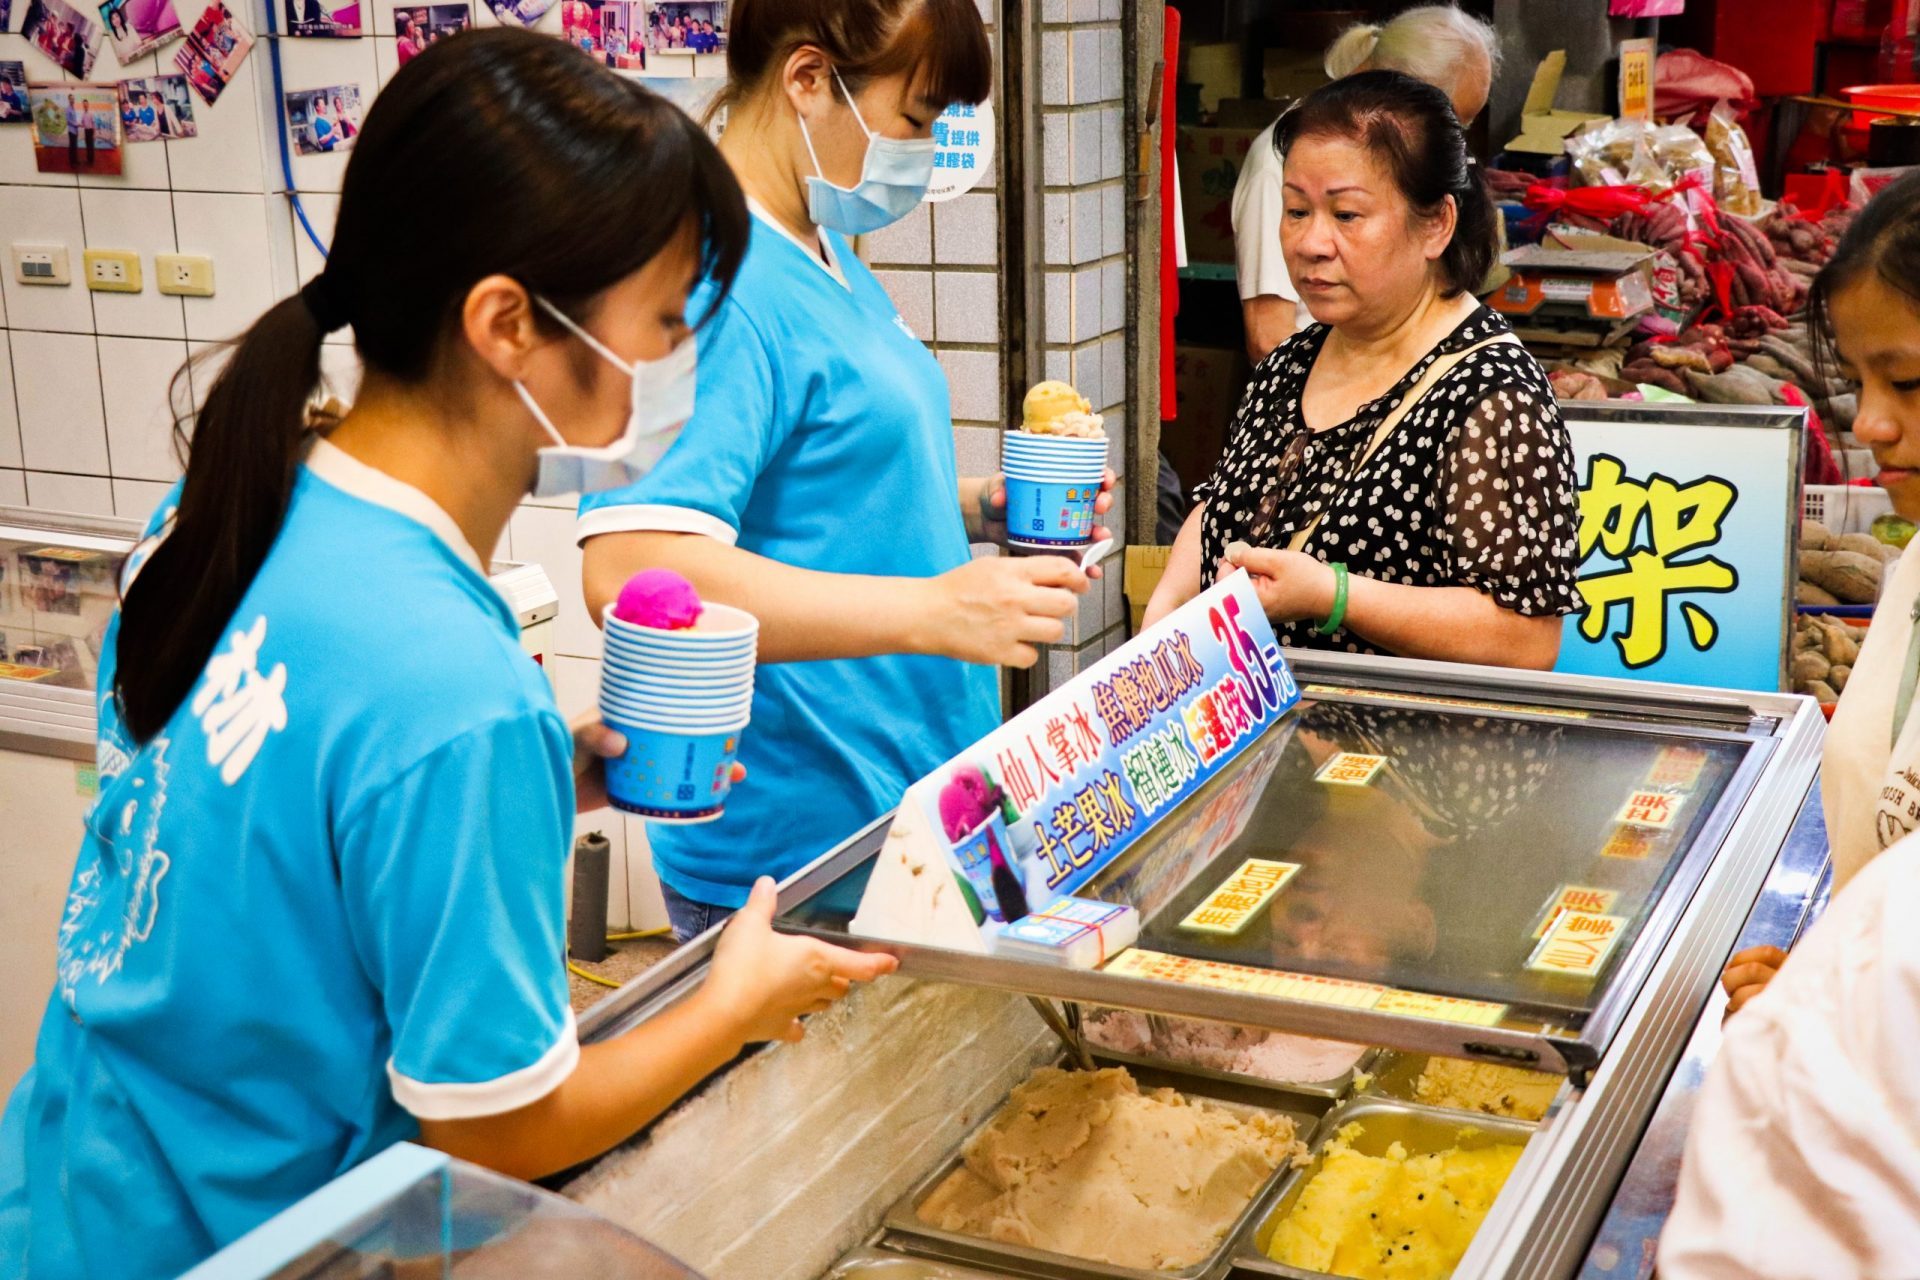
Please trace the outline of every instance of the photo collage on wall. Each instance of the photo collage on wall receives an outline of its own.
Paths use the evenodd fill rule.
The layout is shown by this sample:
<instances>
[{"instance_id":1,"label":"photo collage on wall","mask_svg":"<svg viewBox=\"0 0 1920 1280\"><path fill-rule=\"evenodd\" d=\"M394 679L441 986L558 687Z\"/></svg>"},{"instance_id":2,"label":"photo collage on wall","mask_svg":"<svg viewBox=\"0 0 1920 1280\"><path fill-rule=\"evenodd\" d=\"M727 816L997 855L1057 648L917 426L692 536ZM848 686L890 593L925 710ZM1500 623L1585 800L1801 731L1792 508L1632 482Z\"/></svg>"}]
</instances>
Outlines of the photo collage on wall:
<instances>
[{"instance_id":1,"label":"photo collage on wall","mask_svg":"<svg viewBox=\"0 0 1920 1280\"><path fill-rule=\"evenodd\" d=\"M672 56L723 53L726 49L728 0L647 0L645 47L648 53Z\"/></svg>"},{"instance_id":2,"label":"photo collage on wall","mask_svg":"<svg viewBox=\"0 0 1920 1280\"><path fill-rule=\"evenodd\" d=\"M59 0L29 0L21 33L37 49L69 76L84 80L91 75L102 39L102 28L88 17Z\"/></svg>"},{"instance_id":3,"label":"photo collage on wall","mask_svg":"<svg viewBox=\"0 0 1920 1280\"><path fill-rule=\"evenodd\" d=\"M120 81L118 87L124 136L128 144L155 141L197 137L197 126L193 115L192 98L185 76L176 74Z\"/></svg>"},{"instance_id":4,"label":"photo collage on wall","mask_svg":"<svg viewBox=\"0 0 1920 1280\"><path fill-rule=\"evenodd\" d=\"M224 3L214 0L198 18L175 57L175 63L208 106L214 105L248 55L253 45L253 37Z\"/></svg>"},{"instance_id":5,"label":"photo collage on wall","mask_svg":"<svg viewBox=\"0 0 1920 1280\"><path fill-rule=\"evenodd\" d=\"M464 2L423 5L412 8L396 8L394 12L395 35L399 66L403 67L414 57L439 41L470 28L474 24L470 5Z\"/></svg>"},{"instance_id":6,"label":"photo collage on wall","mask_svg":"<svg viewBox=\"0 0 1920 1280\"><path fill-rule=\"evenodd\" d=\"M643 70L647 64L644 43L644 5L641 0L561 0L562 37L590 56L612 68L623 70Z\"/></svg>"},{"instance_id":7,"label":"photo collage on wall","mask_svg":"<svg viewBox=\"0 0 1920 1280\"><path fill-rule=\"evenodd\" d=\"M0 125L29 123L31 119L25 66L24 62L0 60Z\"/></svg>"},{"instance_id":8,"label":"photo collage on wall","mask_svg":"<svg viewBox=\"0 0 1920 1280\"><path fill-rule=\"evenodd\" d=\"M124 171L118 87L112 83L30 84L29 98L34 130L34 145L38 172L54 174L118 175Z\"/></svg>"},{"instance_id":9,"label":"photo collage on wall","mask_svg":"<svg viewBox=\"0 0 1920 1280\"><path fill-rule=\"evenodd\" d=\"M286 31L290 36L312 38L350 38L362 35L362 0L285 0Z\"/></svg>"},{"instance_id":10,"label":"photo collage on wall","mask_svg":"<svg viewBox=\"0 0 1920 1280\"><path fill-rule=\"evenodd\" d=\"M358 85L340 85L286 93L285 103L289 132L297 153L303 156L350 151L359 132L361 119L360 92Z\"/></svg>"},{"instance_id":11,"label":"photo collage on wall","mask_svg":"<svg viewBox=\"0 0 1920 1280\"><path fill-rule=\"evenodd\" d=\"M122 66L127 66L137 59L152 53L167 42L181 35L180 21L171 0L107 0L98 8L116 56Z\"/></svg>"}]
</instances>

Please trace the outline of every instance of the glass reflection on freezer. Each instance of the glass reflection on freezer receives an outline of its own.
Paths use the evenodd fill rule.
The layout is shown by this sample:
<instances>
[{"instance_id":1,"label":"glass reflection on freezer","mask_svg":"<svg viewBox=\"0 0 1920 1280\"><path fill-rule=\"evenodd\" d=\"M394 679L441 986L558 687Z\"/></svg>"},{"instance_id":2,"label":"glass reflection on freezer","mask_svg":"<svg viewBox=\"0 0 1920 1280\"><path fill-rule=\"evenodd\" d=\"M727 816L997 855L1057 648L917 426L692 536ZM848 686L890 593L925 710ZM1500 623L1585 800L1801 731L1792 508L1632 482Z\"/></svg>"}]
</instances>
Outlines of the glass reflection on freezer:
<instances>
[{"instance_id":1,"label":"glass reflection on freezer","mask_svg":"<svg viewBox=\"0 0 1920 1280\"><path fill-rule=\"evenodd\" d=\"M122 557L117 553L27 539L0 538L0 680L56 687L89 689L93 686L104 634L117 600L117 574Z\"/></svg>"},{"instance_id":2,"label":"glass reflection on freezer","mask_svg":"<svg viewBox=\"0 0 1920 1280\"><path fill-rule=\"evenodd\" d=\"M1745 743L1641 733L1578 722L1548 723L1419 708L1314 700L1304 707L1244 830L1170 901L1145 914L1140 946L1179 955L1299 972L1516 1006L1574 1027L1595 1006L1608 966L1625 954L1676 865L1743 758ZM1196 932L1182 923L1248 857L1296 864L1299 868L1268 910L1232 936ZM1588 918L1616 921L1605 943L1574 965L1544 943L1562 902ZM1159 837L1178 844L1188 837L1177 825Z\"/></svg>"}]
</instances>

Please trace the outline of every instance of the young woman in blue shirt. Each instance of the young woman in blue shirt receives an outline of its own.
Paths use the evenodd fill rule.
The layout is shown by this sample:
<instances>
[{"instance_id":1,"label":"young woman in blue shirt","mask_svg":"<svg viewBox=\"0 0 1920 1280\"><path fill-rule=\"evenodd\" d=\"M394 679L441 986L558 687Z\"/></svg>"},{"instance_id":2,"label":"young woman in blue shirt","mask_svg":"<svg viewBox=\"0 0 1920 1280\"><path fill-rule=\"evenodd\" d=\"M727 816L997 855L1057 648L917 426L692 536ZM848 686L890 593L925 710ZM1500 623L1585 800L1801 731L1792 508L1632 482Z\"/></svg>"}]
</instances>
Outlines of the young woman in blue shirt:
<instances>
[{"instance_id":1,"label":"young woman in blue shirt","mask_svg":"<svg viewBox=\"0 0 1920 1280\"><path fill-rule=\"evenodd\" d=\"M992 86L990 45L974 0L736 0L729 10L727 124L720 146L746 193L753 216L750 245L739 277L701 336L699 403L688 431L646 479L582 501L586 597L595 615L637 567L671 564L709 597L744 607L761 619L760 672L741 754L758 783L708 826L649 829L652 853L678 933L696 934L741 905L757 875L787 876L894 805L907 786L987 733L999 722L998 666L1031 666L1041 645L1057 643L1091 575L1063 557L971 559L970 545L1003 534L1004 488L991 478L958 476L947 384L941 370L848 243L913 211L932 174L932 123L951 103L983 101Z\"/></svg>"},{"instance_id":2,"label":"young woman in blue shirt","mask_svg":"<svg viewBox=\"0 0 1920 1280\"><path fill-rule=\"evenodd\" d=\"M744 251L746 214L735 182L704 134L673 107L550 38L505 28L459 36L411 60L377 99L348 166L330 260L315 282L267 311L238 342L196 419L186 473L131 561L99 674L99 800L89 815L58 939L58 976L29 1070L0 1117L0 1275L171 1277L395 1141L411 1138L524 1178L562 1170L625 1139L752 1040L799 1037L799 1019L892 963L773 933L770 883L722 938L709 980L681 1005L620 1038L578 1045L563 966L562 876L576 807L601 804L589 765L622 746L602 727L570 731L484 568L521 499L630 478L676 397L668 355L701 317L685 307L695 279L730 280ZM305 426L324 334L350 326L366 371L356 404L324 440ZM433 226L425 253L395 228Z\"/></svg>"}]
</instances>

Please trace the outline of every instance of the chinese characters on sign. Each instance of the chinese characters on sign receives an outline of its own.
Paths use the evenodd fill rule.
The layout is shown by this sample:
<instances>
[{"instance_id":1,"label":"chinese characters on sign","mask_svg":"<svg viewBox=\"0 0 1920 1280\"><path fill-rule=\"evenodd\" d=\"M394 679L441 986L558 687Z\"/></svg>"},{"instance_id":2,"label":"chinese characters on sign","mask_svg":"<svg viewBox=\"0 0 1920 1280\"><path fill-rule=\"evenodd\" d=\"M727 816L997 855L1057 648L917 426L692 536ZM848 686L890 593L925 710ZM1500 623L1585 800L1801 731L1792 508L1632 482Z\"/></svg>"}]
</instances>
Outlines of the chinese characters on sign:
<instances>
[{"instance_id":1,"label":"chinese characters on sign","mask_svg":"<svg viewBox=\"0 0 1920 1280\"><path fill-rule=\"evenodd\" d=\"M948 862L980 908L975 920L988 939L1007 924L1045 909L1087 884L1165 815L1209 781L1299 700L1299 692L1248 579L1236 573L1009 722L909 790L904 803L923 814L927 857Z\"/></svg>"},{"instance_id":2,"label":"chinese characters on sign","mask_svg":"<svg viewBox=\"0 0 1920 1280\"><path fill-rule=\"evenodd\" d=\"M1641 790L1631 794L1614 820L1630 826L1664 829L1672 825L1685 797L1663 791Z\"/></svg>"},{"instance_id":3,"label":"chinese characters on sign","mask_svg":"<svg viewBox=\"0 0 1920 1280\"><path fill-rule=\"evenodd\" d=\"M1345 752L1341 752L1328 759L1314 775L1316 781L1327 784L1353 786L1368 786L1388 761L1384 756Z\"/></svg>"},{"instance_id":4,"label":"chinese characters on sign","mask_svg":"<svg viewBox=\"0 0 1920 1280\"><path fill-rule=\"evenodd\" d=\"M1185 918L1180 927L1190 931L1228 935L1237 934L1268 905L1300 869L1298 864L1250 858Z\"/></svg>"},{"instance_id":5,"label":"chinese characters on sign","mask_svg":"<svg viewBox=\"0 0 1920 1280\"><path fill-rule=\"evenodd\" d=\"M1537 941L1548 933L1563 913L1570 911L1594 914L1607 912L1620 896L1615 891L1576 885L1566 885L1549 901L1541 923L1532 935Z\"/></svg>"},{"instance_id":6,"label":"chinese characters on sign","mask_svg":"<svg viewBox=\"0 0 1920 1280\"><path fill-rule=\"evenodd\" d=\"M1606 636L1615 606L1624 606L1623 626L1611 633L1625 667L1648 667L1667 653L1670 604L1676 602L1693 648L1706 651L1718 635L1718 623L1693 596L1729 593L1740 584L1733 566L1709 554L1683 559L1720 541L1721 525L1739 496L1732 483L1708 475L1682 487L1657 472L1646 483L1628 477L1620 459L1598 453L1589 460L1587 481L1580 493L1580 554L1584 563L1598 545L1609 567L1599 571L1584 569L1578 585L1586 607L1579 620L1580 635L1593 642Z\"/></svg>"},{"instance_id":7,"label":"chinese characters on sign","mask_svg":"<svg viewBox=\"0 0 1920 1280\"><path fill-rule=\"evenodd\" d=\"M1595 913L1565 912L1541 941L1527 962L1527 968L1540 972L1577 977L1592 977L1598 974L1620 938L1628 922L1624 917Z\"/></svg>"},{"instance_id":8,"label":"chinese characters on sign","mask_svg":"<svg viewBox=\"0 0 1920 1280\"><path fill-rule=\"evenodd\" d=\"M1653 851L1656 841L1656 833L1643 827L1622 825L1618 827L1600 851L1602 856L1630 860L1643 860Z\"/></svg>"},{"instance_id":9,"label":"chinese characters on sign","mask_svg":"<svg viewBox=\"0 0 1920 1280\"><path fill-rule=\"evenodd\" d=\"M932 132L934 148L933 172L926 199L931 203L954 198L971 190L982 180L991 164L994 151L994 116L991 100L977 105L955 103L933 121Z\"/></svg>"}]
</instances>

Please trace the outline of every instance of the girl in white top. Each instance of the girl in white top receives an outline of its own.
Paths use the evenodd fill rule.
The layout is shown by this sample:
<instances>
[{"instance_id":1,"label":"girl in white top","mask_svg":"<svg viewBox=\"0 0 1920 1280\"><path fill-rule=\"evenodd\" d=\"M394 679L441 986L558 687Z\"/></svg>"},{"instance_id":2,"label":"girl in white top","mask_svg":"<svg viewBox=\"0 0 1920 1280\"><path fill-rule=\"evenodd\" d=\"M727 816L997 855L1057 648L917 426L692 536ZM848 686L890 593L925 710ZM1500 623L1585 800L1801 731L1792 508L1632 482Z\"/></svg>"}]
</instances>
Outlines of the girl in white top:
<instances>
[{"instance_id":1,"label":"girl in white top","mask_svg":"<svg viewBox=\"0 0 1920 1280\"><path fill-rule=\"evenodd\" d=\"M1666 1280L1920 1275L1920 1020L1920 936L1911 915L1920 898L1920 794L1920 719L1909 715L1920 660L1913 615L1920 588L1920 552L1910 547L1898 564L1831 724L1821 776L1838 896L1791 959L1770 947L1736 954L1724 978L1734 1007L1753 1005L1727 1025L1727 1036L1700 1095L1675 1206L1661 1244L1659 1271ZM1812 315L1848 375L1860 384L1855 434L1872 448L1897 512L1920 521L1920 173L1887 187L1859 216L1815 284Z\"/></svg>"}]
</instances>

